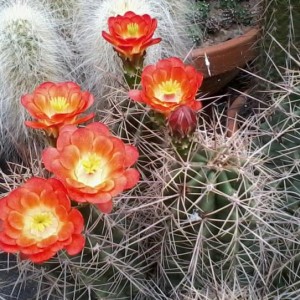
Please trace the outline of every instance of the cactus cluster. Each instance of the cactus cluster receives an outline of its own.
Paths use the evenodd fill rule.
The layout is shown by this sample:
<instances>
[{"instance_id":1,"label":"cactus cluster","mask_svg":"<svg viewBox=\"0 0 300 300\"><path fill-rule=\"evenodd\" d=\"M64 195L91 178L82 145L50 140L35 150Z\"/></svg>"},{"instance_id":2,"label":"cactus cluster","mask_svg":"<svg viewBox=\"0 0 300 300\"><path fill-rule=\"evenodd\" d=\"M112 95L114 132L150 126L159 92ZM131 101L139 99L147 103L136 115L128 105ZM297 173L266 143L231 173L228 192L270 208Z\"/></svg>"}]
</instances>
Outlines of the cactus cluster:
<instances>
[{"instance_id":1,"label":"cactus cluster","mask_svg":"<svg viewBox=\"0 0 300 300\"><path fill-rule=\"evenodd\" d=\"M162 24L156 33L166 41L147 51L146 64L165 56L176 55L183 57L188 45L181 38L179 46L174 43L182 33L181 23L173 20L176 13L183 19L189 1L145 1L126 0L112 6L111 1L43 1L45 8L30 0L7 4L0 2L0 71L1 134L6 143L2 143L5 153L9 138L21 137L23 145L28 142L23 124L25 113L19 104L20 95L33 90L40 82L48 80L61 81L73 75L84 88L94 92L97 102L97 117L125 141L136 145L141 153L137 165L142 178L136 187L114 198L114 211L104 215L95 206L76 202L76 207L87 221L84 233L86 240L85 248L79 255L71 257L62 251L41 266L19 258L15 261L8 256L0 261L0 297L22 299L24 290L28 292L28 284L32 299L61 299L164 300L241 299L245 300L298 299L300 288L299 261L300 240L299 235L300 181L299 125L300 73L292 69L283 76L284 83L274 83L278 91L268 91L268 102L259 113L246 119L240 129L229 136L224 120L225 113L213 108L207 116L203 110L196 117L187 109L172 118L147 109L144 103L135 103L128 99L128 86L122 76L121 59L101 38L101 29L106 30L107 18L131 10L141 14L148 13ZM48 176L33 151L32 160L28 168L10 163L10 174L0 173L0 187L4 196L32 176ZM73 24L64 28L51 22L51 15L55 19L65 18ZM273 1L266 6L266 12L270 9L287 1ZM5 278L5 288L1 286L4 274L17 274L16 277ZM172 95L172 88L171 84L166 87L168 97ZM174 127L179 115L181 122L179 129ZM267 52L276 64L276 55ZM275 80L269 71L267 81Z\"/></svg>"}]
</instances>

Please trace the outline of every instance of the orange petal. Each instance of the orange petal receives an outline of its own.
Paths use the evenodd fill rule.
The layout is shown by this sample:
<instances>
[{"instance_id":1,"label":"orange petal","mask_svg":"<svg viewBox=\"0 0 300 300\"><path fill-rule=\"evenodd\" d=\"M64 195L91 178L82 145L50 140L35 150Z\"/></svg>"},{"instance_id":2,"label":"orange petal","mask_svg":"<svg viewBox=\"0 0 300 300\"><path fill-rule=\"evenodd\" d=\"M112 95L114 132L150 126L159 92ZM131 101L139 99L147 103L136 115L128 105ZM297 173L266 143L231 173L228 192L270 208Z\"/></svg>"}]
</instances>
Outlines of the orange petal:
<instances>
[{"instance_id":1,"label":"orange petal","mask_svg":"<svg viewBox=\"0 0 300 300\"><path fill-rule=\"evenodd\" d=\"M129 167L133 165L137 160L139 156L139 153L136 147L128 145L126 145L125 148L125 153L126 151L125 158L125 167Z\"/></svg>"},{"instance_id":2,"label":"orange petal","mask_svg":"<svg viewBox=\"0 0 300 300\"><path fill-rule=\"evenodd\" d=\"M56 143L56 147L58 151L60 151L66 146L71 144L71 137L73 133L74 132L78 129L77 126L73 125L64 125L59 131L59 135Z\"/></svg>"},{"instance_id":3,"label":"orange petal","mask_svg":"<svg viewBox=\"0 0 300 300\"><path fill-rule=\"evenodd\" d=\"M46 179L37 177L33 177L29 179L25 182L24 188L26 188L26 193L28 193L28 190L35 193L35 194L40 195L41 192L45 190L53 190L52 184Z\"/></svg>"},{"instance_id":4,"label":"orange petal","mask_svg":"<svg viewBox=\"0 0 300 300\"><path fill-rule=\"evenodd\" d=\"M55 193L52 191L43 191L40 196L40 203L41 203L48 207L53 208L51 207L56 207L58 204L58 199L56 197Z\"/></svg>"},{"instance_id":5,"label":"orange petal","mask_svg":"<svg viewBox=\"0 0 300 300\"><path fill-rule=\"evenodd\" d=\"M22 249L22 253L26 255L30 254L34 254L42 252L42 249L38 247L36 246L38 245L34 245L27 247L23 247Z\"/></svg>"},{"instance_id":6,"label":"orange petal","mask_svg":"<svg viewBox=\"0 0 300 300\"><path fill-rule=\"evenodd\" d=\"M65 186L65 182L64 184L66 178L72 177L74 176L73 173L74 170L70 170L63 167L61 163L58 159L57 159L52 162L51 170L49 171L53 172L57 179L60 180Z\"/></svg>"},{"instance_id":7,"label":"orange petal","mask_svg":"<svg viewBox=\"0 0 300 300\"><path fill-rule=\"evenodd\" d=\"M20 230L16 229L9 224L9 222L5 222L3 225L3 233L4 231L6 235L12 239L17 239L20 235L21 234Z\"/></svg>"},{"instance_id":8,"label":"orange petal","mask_svg":"<svg viewBox=\"0 0 300 300\"><path fill-rule=\"evenodd\" d=\"M8 206L7 204L8 196L3 198L0 201L0 220L4 220L6 219L8 215L11 210Z\"/></svg>"},{"instance_id":9,"label":"orange petal","mask_svg":"<svg viewBox=\"0 0 300 300\"><path fill-rule=\"evenodd\" d=\"M24 218L22 214L16 211L11 211L8 216L8 223L14 228L18 230L22 230L24 226Z\"/></svg>"},{"instance_id":10,"label":"orange petal","mask_svg":"<svg viewBox=\"0 0 300 300\"><path fill-rule=\"evenodd\" d=\"M130 90L128 93L128 97L133 100L137 102L143 102L143 100L141 96L141 91L139 90Z\"/></svg>"},{"instance_id":11,"label":"orange petal","mask_svg":"<svg viewBox=\"0 0 300 300\"><path fill-rule=\"evenodd\" d=\"M60 205L61 206L56 206L55 208L55 212L57 216L60 220L62 222L66 222L68 219L68 214L65 208L66 207L64 207Z\"/></svg>"},{"instance_id":12,"label":"orange petal","mask_svg":"<svg viewBox=\"0 0 300 300\"><path fill-rule=\"evenodd\" d=\"M20 213L24 211L24 209L22 205L20 200L24 192L25 194L26 192L26 190L22 188L18 188L18 189L13 190L8 196L0 200L0 219L4 209L5 210L6 210L7 213L10 209L20 212ZM5 204L6 207L2 206ZM4 200L6 199L7 201Z\"/></svg>"},{"instance_id":13,"label":"orange petal","mask_svg":"<svg viewBox=\"0 0 300 300\"><path fill-rule=\"evenodd\" d=\"M21 235L16 241L17 245L19 245L21 247L26 247L31 246L36 244L36 240L27 236L23 235Z\"/></svg>"},{"instance_id":14,"label":"orange petal","mask_svg":"<svg viewBox=\"0 0 300 300\"><path fill-rule=\"evenodd\" d=\"M71 143L77 147L79 149L80 153L87 153L91 151L94 137L94 133L86 128L80 128L78 129L72 134L71 139Z\"/></svg>"},{"instance_id":15,"label":"orange petal","mask_svg":"<svg viewBox=\"0 0 300 300\"><path fill-rule=\"evenodd\" d=\"M43 149L42 156L42 161L44 164L47 170L51 171L52 169L52 162L58 158L59 157L59 153L56 148L50 147L44 150Z\"/></svg>"},{"instance_id":16,"label":"orange petal","mask_svg":"<svg viewBox=\"0 0 300 300\"><path fill-rule=\"evenodd\" d=\"M85 244L85 240L83 236L78 234L74 234L73 236L72 234L72 242L68 245L65 246L65 248L69 255L75 255L79 253L83 248Z\"/></svg>"},{"instance_id":17,"label":"orange petal","mask_svg":"<svg viewBox=\"0 0 300 300\"><path fill-rule=\"evenodd\" d=\"M67 223L64 223L58 234L58 240L61 241L68 239L72 234L74 230L74 226L73 223L69 222L65 222Z\"/></svg>"},{"instance_id":18,"label":"orange petal","mask_svg":"<svg viewBox=\"0 0 300 300\"><path fill-rule=\"evenodd\" d=\"M48 249L46 249L42 252L30 255L26 255L28 259L35 263L43 263L43 262L48 260L53 257L56 253Z\"/></svg>"},{"instance_id":19,"label":"orange petal","mask_svg":"<svg viewBox=\"0 0 300 300\"><path fill-rule=\"evenodd\" d=\"M69 192L69 188L74 189L81 189L85 187L86 186L82 183L81 183L74 179L70 178L66 178L65 180L67 185L68 192Z\"/></svg>"},{"instance_id":20,"label":"orange petal","mask_svg":"<svg viewBox=\"0 0 300 300\"><path fill-rule=\"evenodd\" d=\"M103 213L107 213L107 214L111 212L113 208L113 203L112 201L108 201L108 202L97 204L96 205L101 212Z\"/></svg>"},{"instance_id":21,"label":"orange petal","mask_svg":"<svg viewBox=\"0 0 300 300\"><path fill-rule=\"evenodd\" d=\"M89 124L85 127L87 128L95 133L96 137L98 135L102 135L109 136L111 135L109 130L107 126L105 124L98 122L94 122Z\"/></svg>"},{"instance_id":22,"label":"orange petal","mask_svg":"<svg viewBox=\"0 0 300 300\"><path fill-rule=\"evenodd\" d=\"M59 205L63 206L66 210L67 211L69 212L71 208L71 202L66 191L62 190L64 191L59 190L55 192L57 198L59 203Z\"/></svg>"},{"instance_id":23,"label":"orange petal","mask_svg":"<svg viewBox=\"0 0 300 300\"><path fill-rule=\"evenodd\" d=\"M37 194L33 193L29 191L25 194L23 194L21 200L20 200L22 205L25 209L30 208L28 209L33 208L39 206L41 202Z\"/></svg>"},{"instance_id":24,"label":"orange petal","mask_svg":"<svg viewBox=\"0 0 300 300\"><path fill-rule=\"evenodd\" d=\"M16 245L12 245L6 244L1 242L1 239L0 242L0 250L1 250L8 253L17 253L20 249L18 248L20 247Z\"/></svg>"},{"instance_id":25,"label":"orange petal","mask_svg":"<svg viewBox=\"0 0 300 300\"><path fill-rule=\"evenodd\" d=\"M59 238L55 235L53 235L45 239L40 241L37 243L37 247L41 248L45 248L50 246L54 244L58 239Z\"/></svg>"},{"instance_id":26,"label":"orange petal","mask_svg":"<svg viewBox=\"0 0 300 300\"><path fill-rule=\"evenodd\" d=\"M11 238L4 233L6 232L0 232L0 241L1 243L6 245L15 246L16 244L16 240Z\"/></svg>"},{"instance_id":27,"label":"orange petal","mask_svg":"<svg viewBox=\"0 0 300 300\"><path fill-rule=\"evenodd\" d=\"M125 175L127 180L127 185L126 183L125 189L129 189L133 187L138 183L140 175L138 171L135 169L127 169L124 174Z\"/></svg>"},{"instance_id":28,"label":"orange petal","mask_svg":"<svg viewBox=\"0 0 300 300\"><path fill-rule=\"evenodd\" d=\"M66 189L62 183L62 182L54 178L50 178L46 180L48 181L47 182L51 187L52 189L55 193L59 191L66 193Z\"/></svg>"},{"instance_id":29,"label":"orange petal","mask_svg":"<svg viewBox=\"0 0 300 300\"><path fill-rule=\"evenodd\" d=\"M79 234L83 231L84 225L84 221L83 217L79 211L73 208L69 215L69 220L73 223L74 227L74 232L75 234Z\"/></svg>"},{"instance_id":30,"label":"orange petal","mask_svg":"<svg viewBox=\"0 0 300 300\"><path fill-rule=\"evenodd\" d=\"M99 186L99 191L105 192L109 192L115 187L115 183L114 180L107 180Z\"/></svg>"},{"instance_id":31,"label":"orange petal","mask_svg":"<svg viewBox=\"0 0 300 300\"><path fill-rule=\"evenodd\" d=\"M111 173L116 172L114 171L119 170L124 167L124 162L125 158L123 153L117 152L116 154L115 152L108 163L109 168L111 171Z\"/></svg>"},{"instance_id":32,"label":"orange petal","mask_svg":"<svg viewBox=\"0 0 300 300\"><path fill-rule=\"evenodd\" d=\"M69 145L65 147L64 147L61 152L59 158L60 161L63 167L67 169L73 169L77 164L80 159L80 152L77 146L73 145Z\"/></svg>"},{"instance_id":33,"label":"orange petal","mask_svg":"<svg viewBox=\"0 0 300 300\"><path fill-rule=\"evenodd\" d=\"M102 192L95 194L82 194L80 198L85 200L85 202L96 203L103 203L111 200L111 198L112 198L110 193Z\"/></svg>"},{"instance_id":34,"label":"orange petal","mask_svg":"<svg viewBox=\"0 0 300 300\"><path fill-rule=\"evenodd\" d=\"M102 135L96 137L93 142L93 152L96 152L99 156L104 157L108 156L111 152L113 150L114 146L113 142L106 136L102 136Z\"/></svg>"}]
</instances>

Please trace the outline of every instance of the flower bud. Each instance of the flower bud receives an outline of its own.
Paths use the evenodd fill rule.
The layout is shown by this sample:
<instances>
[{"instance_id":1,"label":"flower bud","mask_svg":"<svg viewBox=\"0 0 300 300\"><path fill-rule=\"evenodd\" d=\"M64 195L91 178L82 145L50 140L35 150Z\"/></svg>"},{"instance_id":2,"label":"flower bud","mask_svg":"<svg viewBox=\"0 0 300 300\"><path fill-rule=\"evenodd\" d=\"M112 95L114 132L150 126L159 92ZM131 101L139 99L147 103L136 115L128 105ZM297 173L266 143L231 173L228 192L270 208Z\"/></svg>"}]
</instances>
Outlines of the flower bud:
<instances>
[{"instance_id":1,"label":"flower bud","mask_svg":"<svg viewBox=\"0 0 300 300\"><path fill-rule=\"evenodd\" d=\"M184 105L179 107L170 113L168 120L168 123L171 134L172 135L180 138L184 138L192 134L195 130L197 125L197 121L196 112L188 106Z\"/></svg>"}]
</instances>

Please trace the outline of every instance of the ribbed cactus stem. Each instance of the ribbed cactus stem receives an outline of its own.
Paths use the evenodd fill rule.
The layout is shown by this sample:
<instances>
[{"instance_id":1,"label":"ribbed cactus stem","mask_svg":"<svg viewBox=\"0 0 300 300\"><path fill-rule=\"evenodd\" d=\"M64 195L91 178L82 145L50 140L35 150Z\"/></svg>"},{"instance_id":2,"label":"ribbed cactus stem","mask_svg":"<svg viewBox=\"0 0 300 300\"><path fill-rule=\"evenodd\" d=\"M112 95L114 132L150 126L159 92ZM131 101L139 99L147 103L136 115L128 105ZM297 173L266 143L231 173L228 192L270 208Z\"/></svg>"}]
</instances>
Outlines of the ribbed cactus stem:
<instances>
[{"instance_id":1,"label":"ribbed cactus stem","mask_svg":"<svg viewBox=\"0 0 300 300\"><path fill-rule=\"evenodd\" d=\"M267 63L267 67L261 68L267 78L272 81L280 80L281 76L277 72L285 73L285 68L290 69L298 69L298 65L296 61L299 54L300 44L300 2L297 0L265 0L264 7L265 7L264 24L263 51L262 58L264 65Z\"/></svg>"}]
</instances>

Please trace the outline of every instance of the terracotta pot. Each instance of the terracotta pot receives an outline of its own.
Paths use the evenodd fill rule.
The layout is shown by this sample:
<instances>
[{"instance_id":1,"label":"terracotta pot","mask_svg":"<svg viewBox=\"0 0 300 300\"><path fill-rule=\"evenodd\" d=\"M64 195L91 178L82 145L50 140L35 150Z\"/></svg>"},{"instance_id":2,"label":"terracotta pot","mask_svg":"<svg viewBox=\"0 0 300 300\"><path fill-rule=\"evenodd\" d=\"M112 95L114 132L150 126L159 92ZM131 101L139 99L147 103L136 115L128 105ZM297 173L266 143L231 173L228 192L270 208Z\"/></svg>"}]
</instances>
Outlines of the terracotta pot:
<instances>
[{"instance_id":1,"label":"terracotta pot","mask_svg":"<svg viewBox=\"0 0 300 300\"><path fill-rule=\"evenodd\" d=\"M191 54L195 67L204 74L204 81L201 87L201 92L208 94L214 94L222 88L239 73L239 68L244 67L248 62L254 59L257 55L257 50L255 46L259 36L259 28L253 28L242 35L222 43L203 48L194 49ZM208 67L206 61L210 62Z\"/></svg>"}]
</instances>

